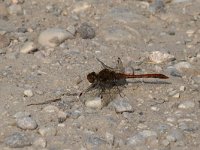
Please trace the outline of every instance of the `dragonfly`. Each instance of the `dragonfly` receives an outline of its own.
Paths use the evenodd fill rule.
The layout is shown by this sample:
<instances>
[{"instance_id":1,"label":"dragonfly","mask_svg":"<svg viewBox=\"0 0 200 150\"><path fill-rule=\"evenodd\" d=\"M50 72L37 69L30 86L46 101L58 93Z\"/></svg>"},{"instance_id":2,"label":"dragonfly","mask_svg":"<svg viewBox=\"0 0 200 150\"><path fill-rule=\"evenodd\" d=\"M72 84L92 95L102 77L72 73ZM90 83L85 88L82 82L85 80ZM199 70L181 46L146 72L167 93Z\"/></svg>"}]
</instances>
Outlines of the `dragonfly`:
<instances>
[{"instance_id":1,"label":"dragonfly","mask_svg":"<svg viewBox=\"0 0 200 150\"><path fill-rule=\"evenodd\" d=\"M89 87L82 92L80 93L79 97L80 97L84 94L94 89L99 89L102 91L99 93L102 93L109 87L117 86L117 88L120 83L125 83L127 78L153 78L164 79L168 79L169 77L163 74L155 74L157 73L151 74L133 74L135 73L129 74L125 73L125 69L123 66L123 64L120 58L118 56L116 67L113 68L108 66L102 62L102 61L97 58L96 58L98 62L102 65L102 69L100 72L96 73L97 72L92 72L87 75L87 79L91 84Z\"/></svg>"},{"instance_id":2,"label":"dragonfly","mask_svg":"<svg viewBox=\"0 0 200 150\"><path fill-rule=\"evenodd\" d=\"M102 61L97 58L97 61L102 65L102 69L100 72L96 73L97 72L92 72L87 75L87 80L92 84L82 92L80 94L76 93L63 93L60 97L48 100L48 101L36 103L32 103L27 105L28 106L37 105L41 105L48 104L54 102L60 101L64 95L67 96L79 96L79 98L86 94L87 92L92 91L96 89L99 89L96 91L99 91L97 96L101 96L107 92L105 92L108 88L109 92L113 87L117 87L118 92L120 95L120 88L118 87L124 86L126 83L126 79L131 78L153 78L166 79L170 78L163 74L137 74L131 73L133 74L127 74L125 73L125 69L123 66L123 64L120 58L117 59L117 62L116 67L113 68L108 66L102 62ZM104 105L107 105L112 98L114 98L114 95L111 96L110 91L109 93L109 97L102 97L100 98L104 98Z\"/></svg>"}]
</instances>

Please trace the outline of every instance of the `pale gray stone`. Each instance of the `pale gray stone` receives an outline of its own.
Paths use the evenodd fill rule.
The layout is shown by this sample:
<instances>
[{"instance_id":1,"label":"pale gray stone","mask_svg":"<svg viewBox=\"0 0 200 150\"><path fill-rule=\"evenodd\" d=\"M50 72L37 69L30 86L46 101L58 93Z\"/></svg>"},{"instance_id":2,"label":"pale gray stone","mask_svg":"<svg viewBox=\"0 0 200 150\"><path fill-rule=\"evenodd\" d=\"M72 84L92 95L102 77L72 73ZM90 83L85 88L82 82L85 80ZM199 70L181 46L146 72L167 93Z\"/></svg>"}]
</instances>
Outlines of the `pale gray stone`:
<instances>
[{"instance_id":1,"label":"pale gray stone","mask_svg":"<svg viewBox=\"0 0 200 150\"><path fill-rule=\"evenodd\" d=\"M47 142L44 138L40 137L38 139L37 137L33 143L33 145L35 145L37 147L45 148L47 146Z\"/></svg>"},{"instance_id":2,"label":"pale gray stone","mask_svg":"<svg viewBox=\"0 0 200 150\"><path fill-rule=\"evenodd\" d=\"M16 122L18 127L25 130L32 130L36 129L38 125L37 124L35 120L34 120L30 117L23 117L21 118L17 118Z\"/></svg>"},{"instance_id":3,"label":"pale gray stone","mask_svg":"<svg viewBox=\"0 0 200 150\"><path fill-rule=\"evenodd\" d=\"M22 148L28 146L32 145L31 144L31 140L30 137L23 133L19 133L18 132L14 133L6 138L5 140L5 144L12 148Z\"/></svg>"},{"instance_id":4,"label":"pale gray stone","mask_svg":"<svg viewBox=\"0 0 200 150\"><path fill-rule=\"evenodd\" d=\"M51 126L46 126L48 127L40 127L38 131L42 136L55 136L57 133L57 129L56 128Z\"/></svg>"},{"instance_id":5,"label":"pale gray stone","mask_svg":"<svg viewBox=\"0 0 200 150\"><path fill-rule=\"evenodd\" d=\"M118 113L127 112L133 112L134 111L132 107L125 99L121 98L118 99L117 99L113 102L112 103L113 108L114 107L116 112Z\"/></svg>"},{"instance_id":6,"label":"pale gray stone","mask_svg":"<svg viewBox=\"0 0 200 150\"><path fill-rule=\"evenodd\" d=\"M28 42L24 43L24 44L20 50L21 53L30 53L37 50L37 47L34 42Z\"/></svg>"},{"instance_id":7,"label":"pale gray stone","mask_svg":"<svg viewBox=\"0 0 200 150\"><path fill-rule=\"evenodd\" d=\"M178 108L187 109L194 108L195 107L195 103L192 101L188 101L190 100L182 102L178 105Z\"/></svg>"},{"instance_id":8,"label":"pale gray stone","mask_svg":"<svg viewBox=\"0 0 200 150\"><path fill-rule=\"evenodd\" d=\"M188 69L192 68L192 65L190 63L186 62L180 62L174 65L174 66L177 70L182 71L184 69Z\"/></svg>"},{"instance_id":9,"label":"pale gray stone","mask_svg":"<svg viewBox=\"0 0 200 150\"><path fill-rule=\"evenodd\" d=\"M48 29L47 29L41 32L38 38L38 42L43 46L48 47L55 47L59 45L64 41L68 39L72 39L73 37L73 35L69 32L63 29L59 28L50 28Z\"/></svg>"},{"instance_id":10,"label":"pale gray stone","mask_svg":"<svg viewBox=\"0 0 200 150\"><path fill-rule=\"evenodd\" d=\"M182 77L181 73L173 66L169 66L168 68L167 66L166 72L167 72L172 76L178 77Z\"/></svg>"}]
</instances>

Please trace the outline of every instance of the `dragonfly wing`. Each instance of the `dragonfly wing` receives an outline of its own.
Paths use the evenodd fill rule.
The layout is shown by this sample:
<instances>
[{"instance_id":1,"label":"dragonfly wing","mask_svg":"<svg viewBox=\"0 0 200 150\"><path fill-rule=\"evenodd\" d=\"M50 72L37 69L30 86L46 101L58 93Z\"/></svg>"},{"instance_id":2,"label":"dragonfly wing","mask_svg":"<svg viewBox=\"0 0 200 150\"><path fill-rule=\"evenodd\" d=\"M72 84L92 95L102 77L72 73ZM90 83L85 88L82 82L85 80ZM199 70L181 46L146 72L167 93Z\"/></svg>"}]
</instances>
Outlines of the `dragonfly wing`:
<instances>
[{"instance_id":1,"label":"dragonfly wing","mask_svg":"<svg viewBox=\"0 0 200 150\"><path fill-rule=\"evenodd\" d=\"M99 61L100 62L104 70L105 69L106 69L120 73L124 73L124 69L123 64L120 58L118 56L116 67L114 68L108 66L102 62L102 61L97 58L96 57L97 61Z\"/></svg>"},{"instance_id":2,"label":"dragonfly wing","mask_svg":"<svg viewBox=\"0 0 200 150\"><path fill-rule=\"evenodd\" d=\"M124 73L124 67L122 62L120 58L118 56L117 63L115 69L116 72L120 73Z\"/></svg>"},{"instance_id":3,"label":"dragonfly wing","mask_svg":"<svg viewBox=\"0 0 200 150\"><path fill-rule=\"evenodd\" d=\"M96 57L97 61L99 61L100 62L103 68L104 69L108 69L114 71L116 69L111 67L110 67L105 64L100 60L97 58Z\"/></svg>"}]
</instances>

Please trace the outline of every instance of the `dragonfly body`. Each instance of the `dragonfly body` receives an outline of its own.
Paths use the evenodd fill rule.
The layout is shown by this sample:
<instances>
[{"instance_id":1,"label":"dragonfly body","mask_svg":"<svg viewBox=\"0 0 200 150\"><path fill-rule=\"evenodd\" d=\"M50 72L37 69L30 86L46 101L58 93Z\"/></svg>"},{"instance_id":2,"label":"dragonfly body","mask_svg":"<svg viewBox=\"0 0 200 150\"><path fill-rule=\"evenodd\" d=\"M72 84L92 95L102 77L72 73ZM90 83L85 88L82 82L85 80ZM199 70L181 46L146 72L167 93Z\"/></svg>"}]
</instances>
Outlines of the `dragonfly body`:
<instances>
[{"instance_id":1,"label":"dragonfly body","mask_svg":"<svg viewBox=\"0 0 200 150\"><path fill-rule=\"evenodd\" d=\"M87 78L90 83L99 82L103 82L103 83L115 81L122 79L131 78L155 78L164 79L168 79L168 77L162 74L140 74L138 75L132 74L118 73L114 71L108 69L104 69L102 70L98 73L93 72L88 74L87 77Z\"/></svg>"}]
</instances>

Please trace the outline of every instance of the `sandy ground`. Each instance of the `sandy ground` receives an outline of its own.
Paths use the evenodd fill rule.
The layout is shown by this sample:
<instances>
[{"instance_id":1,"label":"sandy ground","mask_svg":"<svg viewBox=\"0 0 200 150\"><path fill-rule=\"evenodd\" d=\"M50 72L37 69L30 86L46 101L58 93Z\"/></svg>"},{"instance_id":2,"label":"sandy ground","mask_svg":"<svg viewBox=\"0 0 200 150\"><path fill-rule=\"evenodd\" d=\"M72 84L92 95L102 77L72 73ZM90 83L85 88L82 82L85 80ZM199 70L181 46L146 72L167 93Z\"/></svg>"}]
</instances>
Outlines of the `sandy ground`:
<instances>
[{"instance_id":1,"label":"sandy ground","mask_svg":"<svg viewBox=\"0 0 200 150\"><path fill-rule=\"evenodd\" d=\"M186 0L162 1L165 5L139 0L65 0L13 0L0 2L0 32L3 38L0 37L0 138L0 148L6 150L15 148L30 149L64 150L69 149L130 149L145 150L149 149L162 150L169 150L200 149L200 144L200 111L199 107L200 95L199 91L200 77L200 0ZM97 72L101 70L101 64L95 59L98 58L110 66L114 66L119 56L122 60L127 72L134 68L135 74L144 73L161 73L170 77L166 80L152 79L131 79L122 92L124 96L111 99L109 104L101 109L92 109L85 106L77 96L62 96L60 101L43 105L27 106L28 104L42 102L59 97L64 93L79 93L90 85L85 76L92 71ZM43 45L38 40L39 35L47 28L56 28L66 29L71 28L78 32L71 38L67 39L52 47ZM78 30L84 21L95 30L95 38L82 39ZM158 63L148 60L149 55L154 51L173 55L174 59L168 59ZM33 42L35 46L34 51L22 52L22 48L27 41ZM12 139L14 133L25 134L25 139L16 138ZM19 122L24 117L32 120L23 122L21 127ZM123 112L117 112L116 107L125 107ZM59 115L63 116L64 121L59 122ZM170 71L170 67L177 69ZM180 65L180 61L186 63ZM122 102L122 106L118 102Z\"/></svg>"}]
</instances>

